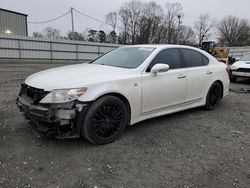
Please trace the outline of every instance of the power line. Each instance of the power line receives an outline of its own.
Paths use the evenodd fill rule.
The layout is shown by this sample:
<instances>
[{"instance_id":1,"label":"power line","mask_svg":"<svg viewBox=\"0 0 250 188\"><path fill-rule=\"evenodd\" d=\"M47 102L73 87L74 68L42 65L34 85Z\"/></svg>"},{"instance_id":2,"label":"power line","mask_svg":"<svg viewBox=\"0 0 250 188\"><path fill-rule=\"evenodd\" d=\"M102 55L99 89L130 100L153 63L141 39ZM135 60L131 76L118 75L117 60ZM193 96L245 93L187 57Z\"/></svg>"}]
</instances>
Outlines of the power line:
<instances>
[{"instance_id":1,"label":"power line","mask_svg":"<svg viewBox=\"0 0 250 188\"><path fill-rule=\"evenodd\" d=\"M34 24L40 24L52 22L57 20L69 14L70 13L70 9L68 12L60 16L50 20L38 22L29 22L27 23Z\"/></svg>"},{"instance_id":2,"label":"power line","mask_svg":"<svg viewBox=\"0 0 250 188\"><path fill-rule=\"evenodd\" d=\"M108 24L103 21L93 17L81 12L78 10L74 8L73 8L76 12L84 16L96 21L101 23L112 27L112 25Z\"/></svg>"}]
</instances>

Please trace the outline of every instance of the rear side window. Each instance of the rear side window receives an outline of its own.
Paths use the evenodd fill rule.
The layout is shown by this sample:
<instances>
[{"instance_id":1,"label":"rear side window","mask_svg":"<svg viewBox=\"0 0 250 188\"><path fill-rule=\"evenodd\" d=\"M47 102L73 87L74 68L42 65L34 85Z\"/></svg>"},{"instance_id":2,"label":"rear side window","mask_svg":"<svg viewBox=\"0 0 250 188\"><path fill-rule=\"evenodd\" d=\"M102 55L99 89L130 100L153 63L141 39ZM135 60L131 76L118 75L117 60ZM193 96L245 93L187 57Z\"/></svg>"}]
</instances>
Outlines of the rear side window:
<instances>
[{"instance_id":1,"label":"rear side window","mask_svg":"<svg viewBox=\"0 0 250 188\"><path fill-rule=\"evenodd\" d=\"M185 65L185 67L192 67L203 66L206 62L208 65L208 58L206 61L202 54L194 50L188 49L181 49L182 52Z\"/></svg>"},{"instance_id":2,"label":"rear side window","mask_svg":"<svg viewBox=\"0 0 250 188\"><path fill-rule=\"evenodd\" d=\"M209 63L209 59L203 55L202 54L203 63L204 65L208 65Z\"/></svg>"},{"instance_id":3,"label":"rear side window","mask_svg":"<svg viewBox=\"0 0 250 188\"><path fill-rule=\"evenodd\" d=\"M154 59L151 63L147 70L147 72L150 72L151 68L156 64L168 64L170 68L170 69L174 69L181 68L181 59L179 51L179 49L167 49L162 51L154 58Z\"/></svg>"}]
</instances>

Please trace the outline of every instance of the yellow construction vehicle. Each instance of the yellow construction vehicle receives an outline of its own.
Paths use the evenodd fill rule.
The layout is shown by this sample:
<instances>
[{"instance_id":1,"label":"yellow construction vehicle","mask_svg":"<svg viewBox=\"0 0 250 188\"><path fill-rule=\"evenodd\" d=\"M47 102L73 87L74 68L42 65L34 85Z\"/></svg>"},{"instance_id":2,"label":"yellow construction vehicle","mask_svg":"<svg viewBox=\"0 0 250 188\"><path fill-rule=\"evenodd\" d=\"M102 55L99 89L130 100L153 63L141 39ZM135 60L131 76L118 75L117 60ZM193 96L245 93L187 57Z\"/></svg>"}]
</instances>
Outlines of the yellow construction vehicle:
<instances>
[{"instance_id":1,"label":"yellow construction vehicle","mask_svg":"<svg viewBox=\"0 0 250 188\"><path fill-rule=\"evenodd\" d=\"M216 48L216 44L215 41L203 41L201 44L201 49L209 53L214 56L217 60L223 62L227 64L228 62L229 49L220 48Z\"/></svg>"}]
</instances>

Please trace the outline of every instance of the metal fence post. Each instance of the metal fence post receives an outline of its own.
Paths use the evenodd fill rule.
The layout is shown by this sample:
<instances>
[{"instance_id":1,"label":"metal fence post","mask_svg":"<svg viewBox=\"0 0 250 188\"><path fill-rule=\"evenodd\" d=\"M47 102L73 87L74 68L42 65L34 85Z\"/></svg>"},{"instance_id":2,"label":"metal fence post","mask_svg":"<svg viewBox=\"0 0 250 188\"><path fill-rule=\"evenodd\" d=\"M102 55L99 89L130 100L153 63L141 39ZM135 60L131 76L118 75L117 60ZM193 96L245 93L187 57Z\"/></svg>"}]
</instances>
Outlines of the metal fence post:
<instances>
[{"instance_id":1,"label":"metal fence post","mask_svg":"<svg viewBox=\"0 0 250 188\"><path fill-rule=\"evenodd\" d=\"M78 54L78 44L76 42L76 61L80 60L79 59Z\"/></svg>"},{"instance_id":2,"label":"metal fence post","mask_svg":"<svg viewBox=\"0 0 250 188\"><path fill-rule=\"evenodd\" d=\"M98 58L100 55L100 45L98 45Z\"/></svg>"},{"instance_id":3,"label":"metal fence post","mask_svg":"<svg viewBox=\"0 0 250 188\"><path fill-rule=\"evenodd\" d=\"M49 42L50 46L50 59L52 63L53 58L52 45L52 41Z\"/></svg>"},{"instance_id":4,"label":"metal fence post","mask_svg":"<svg viewBox=\"0 0 250 188\"><path fill-rule=\"evenodd\" d=\"M22 60L21 47L21 42L18 38L17 40L18 44L18 48L19 60L20 62Z\"/></svg>"}]
</instances>

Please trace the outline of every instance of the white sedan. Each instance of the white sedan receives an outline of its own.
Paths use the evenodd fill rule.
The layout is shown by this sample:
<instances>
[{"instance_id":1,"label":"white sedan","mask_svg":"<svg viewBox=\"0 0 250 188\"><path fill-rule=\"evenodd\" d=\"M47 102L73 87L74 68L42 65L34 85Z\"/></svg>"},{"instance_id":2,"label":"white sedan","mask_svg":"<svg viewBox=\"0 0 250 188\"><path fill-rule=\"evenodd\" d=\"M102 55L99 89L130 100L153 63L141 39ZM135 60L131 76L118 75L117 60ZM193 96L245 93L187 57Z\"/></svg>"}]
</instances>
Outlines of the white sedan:
<instances>
[{"instance_id":1,"label":"white sedan","mask_svg":"<svg viewBox=\"0 0 250 188\"><path fill-rule=\"evenodd\" d=\"M133 46L121 47L108 53L89 63L73 65L47 70L29 76L22 85L17 102L18 106L28 120L29 119L33 123L38 131L46 133L47 135L60 138L65 137L77 137L82 136L94 144L107 144L117 139L124 130L127 125L131 125L144 120L192 108L202 106L210 110L214 109L222 98L228 94L229 86L229 79L226 65L217 61L214 57L199 49L185 46L171 45L139 45Z\"/></svg>"},{"instance_id":2,"label":"white sedan","mask_svg":"<svg viewBox=\"0 0 250 188\"><path fill-rule=\"evenodd\" d=\"M233 83L234 82L238 79L237 78L241 77L250 78L250 54L248 54L244 56L240 59L240 61L235 62L231 67L231 72L230 79Z\"/></svg>"}]
</instances>

